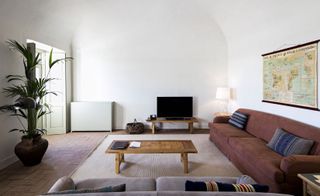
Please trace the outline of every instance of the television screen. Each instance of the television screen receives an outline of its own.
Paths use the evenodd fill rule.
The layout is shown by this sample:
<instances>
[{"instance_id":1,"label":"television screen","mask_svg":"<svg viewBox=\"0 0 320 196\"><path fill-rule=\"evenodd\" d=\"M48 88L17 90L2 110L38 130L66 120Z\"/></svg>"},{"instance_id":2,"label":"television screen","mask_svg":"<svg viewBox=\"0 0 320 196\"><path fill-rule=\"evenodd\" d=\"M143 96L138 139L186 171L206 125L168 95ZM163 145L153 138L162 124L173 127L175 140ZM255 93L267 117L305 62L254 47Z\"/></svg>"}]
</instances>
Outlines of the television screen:
<instances>
[{"instance_id":1,"label":"television screen","mask_svg":"<svg viewBox=\"0 0 320 196\"><path fill-rule=\"evenodd\" d=\"M157 97L157 117L176 118L183 118L188 117L188 118L193 116L193 97Z\"/></svg>"}]
</instances>

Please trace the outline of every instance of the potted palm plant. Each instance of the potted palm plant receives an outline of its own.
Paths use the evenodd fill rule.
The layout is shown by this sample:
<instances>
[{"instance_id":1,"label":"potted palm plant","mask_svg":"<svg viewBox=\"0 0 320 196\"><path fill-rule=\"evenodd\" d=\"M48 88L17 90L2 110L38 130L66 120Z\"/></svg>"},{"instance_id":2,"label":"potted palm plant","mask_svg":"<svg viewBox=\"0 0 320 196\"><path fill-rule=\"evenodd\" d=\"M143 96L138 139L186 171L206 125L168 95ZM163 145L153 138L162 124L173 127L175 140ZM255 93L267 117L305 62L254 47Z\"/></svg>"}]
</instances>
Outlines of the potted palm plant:
<instances>
[{"instance_id":1,"label":"potted palm plant","mask_svg":"<svg viewBox=\"0 0 320 196\"><path fill-rule=\"evenodd\" d=\"M15 153L25 166L32 166L40 163L48 147L48 141L41 136L46 133L46 130L37 127L37 120L43 116L51 112L49 104L43 103L43 98L49 94L57 95L56 92L48 91L45 84L55 79L49 77L49 72L53 66L62 61L71 60L71 57L62 58L62 59L53 60L52 56L53 50L50 51L48 64L49 68L48 72L45 77L37 78L35 75L36 66L40 64L41 61L39 52L35 56L33 52L28 49L26 45L21 44L14 40L9 40L8 43L9 47L21 54L23 58L24 74L22 75L6 75L7 82L11 85L3 89L3 93L8 97L14 98L14 103L6 105L0 106L0 111L11 113L11 116L16 117L21 126L20 128L15 128L9 131L10 132L17 131L22 133L21 142L16 145L15 149ZM26 123L22 121L25 119Z\"/></svg>"}]
</instances>

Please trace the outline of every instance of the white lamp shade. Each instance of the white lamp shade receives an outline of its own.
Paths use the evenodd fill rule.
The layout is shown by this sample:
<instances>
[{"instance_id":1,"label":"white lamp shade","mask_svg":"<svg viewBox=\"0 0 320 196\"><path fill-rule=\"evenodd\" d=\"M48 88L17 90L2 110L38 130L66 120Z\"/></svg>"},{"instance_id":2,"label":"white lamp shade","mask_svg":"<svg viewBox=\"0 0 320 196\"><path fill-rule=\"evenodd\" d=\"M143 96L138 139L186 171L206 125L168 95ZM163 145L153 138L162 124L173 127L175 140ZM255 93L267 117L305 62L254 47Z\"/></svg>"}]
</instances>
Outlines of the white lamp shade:
<instances>
[{"instance_id":1,"label":"white lamp shade","mask_svg":"<svg viewBox=\"0 0 320 196\"><path fill-rule=\"evenodd\" d=\"M221 99L226 100L230 99L230 88L218 87L216 93L216 99Z\"/></svg>"}]
</instances>

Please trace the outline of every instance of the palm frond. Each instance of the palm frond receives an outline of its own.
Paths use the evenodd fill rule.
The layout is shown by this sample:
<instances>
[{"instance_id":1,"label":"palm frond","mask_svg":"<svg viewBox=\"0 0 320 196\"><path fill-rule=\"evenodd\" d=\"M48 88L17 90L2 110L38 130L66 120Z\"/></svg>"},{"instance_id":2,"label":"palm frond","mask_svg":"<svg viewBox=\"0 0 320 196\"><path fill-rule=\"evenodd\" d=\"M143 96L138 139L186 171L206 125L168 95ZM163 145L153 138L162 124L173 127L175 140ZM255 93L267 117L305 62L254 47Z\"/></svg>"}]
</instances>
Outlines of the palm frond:
<instances>
[{"instance_id":1,"label":"palm frond","mask_svg":"<svg viewBox=\"0 0 320 196\"><path fill-rule=\"evenodd\" d=\"M26 87L22 85L13 85L13 86L5 88L3 90L4 93L7 94L8 97L16 97L14 96L28 97L28 92Z\"/></svg>"},{"instance_id":2,"label":"palm frond","mask_svg":"<svg viewBox=\"0 0 320 196\"><path fill-rule=\"evenodd\" d=\"M0 111L5 112L11 112L15 113L16 111L15 107L12 105L5 105L0 107Z\"/></svg>"},{"instance_id":3,"label":"palm frond","mask_svg":"<svg viewBox=\"0 0 320 196\"><path fill-rule=\"evenodd\" d=\"M8 40L7 42L10 48L14 50L16 50L20 53L26 58L29 56L29 52L30 53L25 45L20 44L15 40Z\"/></svg>"},{"instance_id":4,"label":"palm frond","mask_svg":"<svg viewBox=\"0 0 320 196\"><path fill-rule=\"evenodd\" d=\"M67 57L59 59L52 61L52 51L51 49L49 60L49 67L50 69L56 64L59 62L64 61L66 62L72 60L74 59L71 57Z\"/></svg>"}]
</instances>

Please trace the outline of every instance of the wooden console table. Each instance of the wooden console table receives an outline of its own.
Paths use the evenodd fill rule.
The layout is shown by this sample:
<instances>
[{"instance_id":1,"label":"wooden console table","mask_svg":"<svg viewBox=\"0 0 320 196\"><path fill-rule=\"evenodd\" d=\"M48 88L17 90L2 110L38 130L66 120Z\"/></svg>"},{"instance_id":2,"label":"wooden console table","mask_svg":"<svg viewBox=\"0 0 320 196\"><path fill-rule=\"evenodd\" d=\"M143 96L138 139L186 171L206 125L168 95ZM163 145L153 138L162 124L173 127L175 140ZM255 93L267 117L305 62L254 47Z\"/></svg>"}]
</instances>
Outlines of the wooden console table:
<instances>
[{"instance_id":1,"label":"wooden console table","mask_svg":"<svg viewBox=\"0 0 320 196\"><path fill-rule=\"evenodd\" d=\"M154 120L147 120L147 122L151 122L152 133L155 134L156 130L156 123L187 123L188 125L189 132L192 133L193 131L193 123L197 123L199 121L194 117L192 117L192 118L184 120L173 120L161 118L158 118Z\"/></svg>"}]
</instances>

